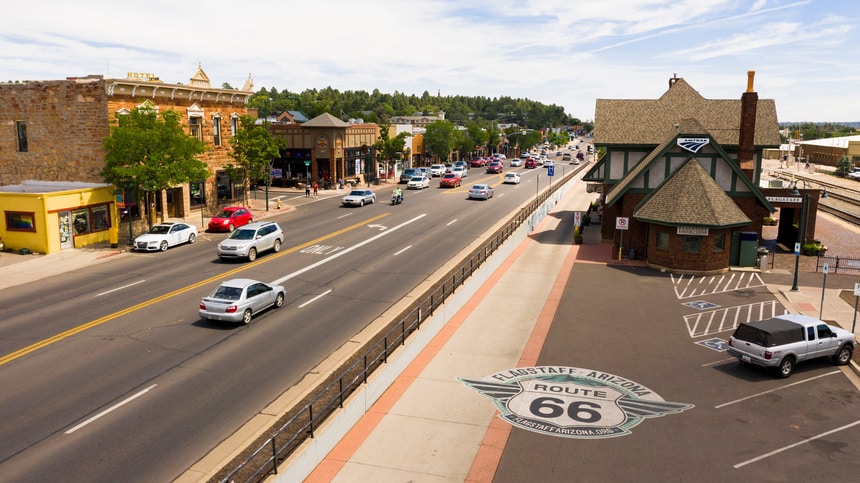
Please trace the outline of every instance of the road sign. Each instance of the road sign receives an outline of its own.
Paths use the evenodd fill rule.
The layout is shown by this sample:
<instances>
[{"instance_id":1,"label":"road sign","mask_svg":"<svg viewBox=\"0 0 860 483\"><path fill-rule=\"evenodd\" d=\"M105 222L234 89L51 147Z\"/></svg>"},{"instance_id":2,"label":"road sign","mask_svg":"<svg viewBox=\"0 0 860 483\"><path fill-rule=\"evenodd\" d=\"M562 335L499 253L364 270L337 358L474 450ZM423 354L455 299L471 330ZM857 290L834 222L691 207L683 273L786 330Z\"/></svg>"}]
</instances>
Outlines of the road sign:
<instances>
[{"instance_id":1,"label":"road sign","mask_svg":"<svg viewBox=\"0 0 860 483\"><path fill-rule=\"evenodd\" d=\"M282 169L276 168L275 168L271 170L271 176L274 177L278 178L282 177Z\"/></svg>"},{"instance_id":2,"label":"road sign","mask_svg":"<svg viewBox=\"0 0 860 483\"><path fill-rule=\"evenodd\" d=\"M582 212L580 211L576 211L575 214L575 226L581 226L582 220Z\"/></svg>"},{"instance_id":3,"label":"road sign","mask_svg":"<svg viewBox=\"0 0 860 483\"><path fill-rule=\"evenodd\" d=\"M854 288L854 295L860 297L860 283L855 283Z\"/></svg>"},{"instance_id":4,"label":"road sign","mask_svg":"<svg viewBox=\"0 0 860 483\"><path fill-rule=\"evenodd\" d=\"M800 254L800 243L798 242L796 242L794 248L794 252L795 256L799 256Z\"/></svg>"},{"instance_id":5,"label":"road sign","mask_svg":"<svg viewBox=\"0 0 860 483\"><path fill-rule=\"evenodd\" d=\"M548 176L553 177L554 175L554 165L550 165L549 167L548 165Z\"/></svg>"},{"instance_id":6,"label":"road sign","mask_svg":"<svg viewBox=\"0 0 860 483\"><path fill-rule=\"evenodd\" d=\"M306 166L310 166L311 162L310 160L306 160L305 162L304 160L304 165Z\"/></svg>"},{"instance_id":7,"label":"road sign","mask_svg":"<svg viewBox=\"0 0 860 483\"><path fill-rule=\"evenodd\" d=\"M623 230L627 230L628 228L629 222L629 218L627 217L616 217L616 229Z\"/></svg>"},{"instance_id":8,"label":"road sign","mask_svg":"<svg viewBox=\"0 0 860 483\"><path fill-rule=\"evenodd\" d=\"M828 262L823 264L822 272L824 275L828 274L829 268Z\"/></svg>"}]
</instances>

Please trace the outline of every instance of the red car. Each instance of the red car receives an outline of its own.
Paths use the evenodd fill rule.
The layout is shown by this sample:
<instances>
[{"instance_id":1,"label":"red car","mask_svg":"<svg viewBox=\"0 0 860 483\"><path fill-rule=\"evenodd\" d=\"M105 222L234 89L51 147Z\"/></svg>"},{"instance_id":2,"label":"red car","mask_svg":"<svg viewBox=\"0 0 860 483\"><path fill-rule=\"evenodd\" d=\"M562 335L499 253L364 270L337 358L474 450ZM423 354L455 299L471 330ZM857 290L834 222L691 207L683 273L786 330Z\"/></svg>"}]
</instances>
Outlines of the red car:
<instances>
[{"instance_id":1,"label":"red car","mask_svg":"<svg viewBox=\"0 0 860 483\"><path fill-rule=\"evenodd\" d=\"M252 213L247 209L243 207L237 207L226 207L220 210L209 222L208 227L208 231L224 231L231 232L236 228L247 224L253 222Z\"/></svg>"},{"instance_id":2,"label":"red car","mask_svg":"<svg viewBox=\"0 0 860 483\"><path fill-rule=\"evenodd\" d=\"M486 166L488 162L485 158L480 157L476 157L471 160L470 166L473 167L482 167Z\"/></svg>"},{"instance_id":3,"label":"red car","mask_svg":"<svg viewBox=\"0 0 860 483\"><path fill-rule=\"evenodd\" d=\"M461 177L453 173L445 173L440 179L439 188L447 187L454 188L461 186Z\"/></svg>"},{"instance_id":4,"label":"red car","mask_svg":"<svg viewBox=\"0 0 860 483\"><path fill-rule=\"evenodd\" d=\"M497 161L492 161L494 162L491 162L487 165L486 172L490 174L494 174L501 173L503 170L503 166L501 162Z\"/></svg>"},{"instance_id":5,"label":"red car","mask_svg":"<svg viewBox=\"0 0 860 483\"><path fill-rule=\"evenodd\" d=\"M534 158L528 158L525 160L524 167L527 168L535 168L537 167L537 163Z\"/></svg>"}]
</instances>

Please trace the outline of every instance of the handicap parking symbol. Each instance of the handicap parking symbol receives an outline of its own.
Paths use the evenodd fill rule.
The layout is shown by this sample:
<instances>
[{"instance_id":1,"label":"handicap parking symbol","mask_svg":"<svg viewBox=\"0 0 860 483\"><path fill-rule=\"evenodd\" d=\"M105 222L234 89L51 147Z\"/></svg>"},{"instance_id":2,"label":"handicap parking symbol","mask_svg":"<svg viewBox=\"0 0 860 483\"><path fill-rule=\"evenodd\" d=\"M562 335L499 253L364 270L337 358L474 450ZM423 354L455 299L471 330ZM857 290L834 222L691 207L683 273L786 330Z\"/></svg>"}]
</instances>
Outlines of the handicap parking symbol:
<instances>
[{"instance_id":1,"label":"handicap parking symbol","mask_svg":"<svg viewBox=\"0 0 860 483\"><path fill-rule=\"evenodd\" d=\"M694 301L686 302L681 305L683 305L700 310L705 310L714 309L720 307L720 305L705 301L700 300L698 301Z\"/></svg>"},{"instance_id":2,"label":"handicap parking symbol","mask_svg":"<svg viewBox=\"0 0 860 483\"><path fill-rule=\"evenodd\" d=\"M728 346L727 341L719 338L712 338L710 339L704 340L696 342L696 344L709 348L713 350L721 352L726 351Z\"/></svg>"}]
</instances>

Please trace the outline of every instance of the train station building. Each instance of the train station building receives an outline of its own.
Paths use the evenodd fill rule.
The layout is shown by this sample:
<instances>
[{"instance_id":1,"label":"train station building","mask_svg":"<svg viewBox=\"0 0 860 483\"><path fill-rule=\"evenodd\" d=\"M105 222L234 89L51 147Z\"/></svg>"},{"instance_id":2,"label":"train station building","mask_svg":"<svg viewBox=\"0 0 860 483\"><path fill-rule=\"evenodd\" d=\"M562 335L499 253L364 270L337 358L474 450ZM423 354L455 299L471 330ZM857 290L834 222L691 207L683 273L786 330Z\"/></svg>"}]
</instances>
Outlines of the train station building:
<instances>
[{"instance_id":1,"label":"train station building","mask_svg":"<svg viewBox=\"0 0 860 483\"><path fill-rule=\"evenodd\" d=\"M603 242L611 244L620 257L643 259L652 267L682 273L710 274L726 271L733 266L755 266L762 234L762 227L779 208L782 213L779 230L781 241L793 244L796 239L814 239L814 210L819 194L815 189L797 190L797 186L763 186L762 163L764 150L780 147L780 137L774 100L760 99L753 88L754 72L749 72L746 90L738 100L707 100L682 78L674 76L669 80L669 88L660 98L652 100L628 100L598 99L596 103L594 145L605 153L583 178L601 192L597 210L602 214L600 231ZM801 224L804 231L802 238L796 235Z\"/></svg>"}]
</instances>

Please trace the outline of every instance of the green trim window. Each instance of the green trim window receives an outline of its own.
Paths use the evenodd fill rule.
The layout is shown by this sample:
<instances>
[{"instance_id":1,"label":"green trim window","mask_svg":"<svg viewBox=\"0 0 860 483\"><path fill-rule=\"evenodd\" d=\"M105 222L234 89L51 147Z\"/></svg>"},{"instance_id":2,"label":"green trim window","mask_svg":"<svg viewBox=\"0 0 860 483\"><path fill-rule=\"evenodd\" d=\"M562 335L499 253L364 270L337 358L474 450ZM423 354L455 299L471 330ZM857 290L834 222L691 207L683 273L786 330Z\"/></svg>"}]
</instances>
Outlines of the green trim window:
<instances>
[{"instance_id":1,"label":"green trim window","mask_svg":"<svg viewBox=\"0 0 860 483\"><path fill-rule=\"evenodd\" d=\"M669 246L669 242L670 236L668 232L658 231L656 235L656 248L660 250L668 250Z\"/></svg>"},{"instance_id":2,"label":"green trim window","mask_svg":"<svg viewBox=\"0 0 860 483\"><path fill-rule=\"evenodd\" d=\"M701 241L702 237L698 236L684 236L683 252L688 253L700 253L701 247Z\"/></svg>"}]
</instances>

